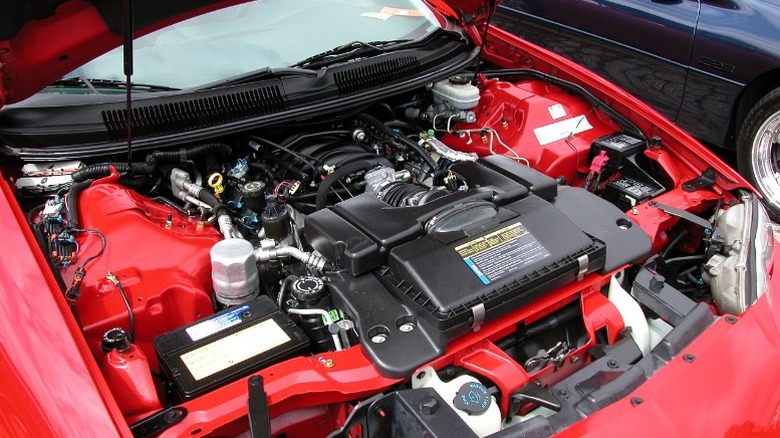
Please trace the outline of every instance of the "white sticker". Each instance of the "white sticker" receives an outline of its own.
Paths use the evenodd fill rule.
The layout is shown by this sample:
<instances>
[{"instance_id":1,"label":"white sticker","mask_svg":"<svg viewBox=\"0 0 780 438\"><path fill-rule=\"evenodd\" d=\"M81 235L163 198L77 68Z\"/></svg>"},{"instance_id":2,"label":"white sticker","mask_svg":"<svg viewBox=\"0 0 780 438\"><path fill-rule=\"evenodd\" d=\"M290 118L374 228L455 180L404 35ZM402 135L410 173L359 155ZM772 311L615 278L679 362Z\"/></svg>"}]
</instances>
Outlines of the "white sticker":
<instances>
[{"instance_id":1,"label":"white sticker","mask_svg":"<svg viewBox=\"0 0 780 438\"><path fill-rule=\"evenodd\" d=\"M272 318L196 349L182 355L181 359L195 380L200 380L236 365L292 340Z\"/></svg>"},{"instance_id":2,"label":"white sticker","mask_svg":"<svg viewBox=\"0 0 780 438\"><path fill-rule=\"evenodd\" d=\"M588 130L593 128L585 116L581 115L576 117L533 129L540 145L543 146L551 143Z\"/></svg>"},{"instance_id":3,"label":"white sticker","mask_svg":"<svg viewBox=\"0 0 780 438\"><path fill-rule=\"evenodd\" d=\"M231 311L196 324L186 329L186 331L193 341L197 341L228 328L236 325L242 322L240 315L251 308L248 304Z\"/></svg>"},{"instance_id":4,"label":"white sticker","mask_svg":"<svg viewBox=\"0 0 780 438\"><path fill-rule=\"evenodd\" d=\"M566 116L566 111L564 107L560 104L555 104L549 107L548 106L548 111L553 120L556 120Z\"/></svg>"}]
</instances>

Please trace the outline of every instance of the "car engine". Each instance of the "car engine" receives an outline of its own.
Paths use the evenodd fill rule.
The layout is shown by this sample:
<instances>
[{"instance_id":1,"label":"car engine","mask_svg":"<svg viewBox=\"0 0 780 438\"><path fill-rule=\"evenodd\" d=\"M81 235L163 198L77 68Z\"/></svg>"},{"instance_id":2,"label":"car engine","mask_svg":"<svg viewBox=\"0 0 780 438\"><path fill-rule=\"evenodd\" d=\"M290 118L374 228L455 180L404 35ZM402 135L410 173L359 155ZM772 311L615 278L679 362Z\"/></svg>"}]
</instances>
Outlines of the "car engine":
<instances>
[{"instance_id":1,"label":"car engine","mask_svg":"<svg viewBox=\"0 0 780 438\"><path fill-rule=\"evenodd\" d=\"M274 436L299 434L313 427L336 436L349 436L355 425L410 436L445 436L437 424L483 437L526 420L541 408L547 417L570 409L541 394L604 357L622 339L632 339L645 356L692 311L703 321L711 321L714 313L739 313L740 305L729 298L738 246L739 210L749 199L708 190L710 183L657 138L645 138L641 131L570 87L529 77L486 74L478 87L465 76L454 76L368 105L192 144L136 152L134 163L101 155L57 161L20 163L12 184L90 348L133 432L142 437L176 425L189 413L227 404L249 385L249 408L240 403L243 415L227 414L223 428L209 431L216 436L238 434L253 417L254 388L265 386ZM597 393L596 377L577 387L584 399ZM590 412L579 404L573 418ZM438 422L421 419L438 411Z\"/></svg>"}]
</instances>

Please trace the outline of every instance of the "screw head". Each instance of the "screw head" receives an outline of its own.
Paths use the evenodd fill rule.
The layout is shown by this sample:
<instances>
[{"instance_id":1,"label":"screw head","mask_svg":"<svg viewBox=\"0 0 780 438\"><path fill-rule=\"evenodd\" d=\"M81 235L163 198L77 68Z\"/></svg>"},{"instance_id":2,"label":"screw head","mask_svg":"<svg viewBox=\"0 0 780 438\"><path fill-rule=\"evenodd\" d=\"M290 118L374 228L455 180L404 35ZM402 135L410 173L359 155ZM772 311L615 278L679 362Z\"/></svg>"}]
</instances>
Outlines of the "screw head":
<instances>
[{"instance_id":1,"label":"screw head","mask_svg":"<svg viewBox=\"0 0 780 438\"><path fill-rule=\"evenodd\" d=\"M644 402L644 401L642 398L638 397L633 397L632 399L631 397L631 402L632 406L638 406Z\"/></svg>"},{"instance_id":2,"label":"screw head","mask_svg":"<svg viewBox=\"0 0 780 438\"><path fill-rule=\"evenodd\" d=\"M733 324L732 325L736 323L738 319L734 316L732 315L728 315L724 318L726 322L726 323L731 324Z\"/></svg>"},{"instance_id":3,"label":"screw head","mask_svg":"<svg viewBox=\"0 0 780 438\"><path fill-rule=\"evenodd\" d=\"M565 389L560 389L558 392L559 396L563 399L567 399L569 396L569 392L568 390L564 388Z\"/></svg>"},{"instance_id":4,"label":"screw head","mask_svg":"<svg viewBox=\"0 0 780 438\"><path fill-rule=\"evenodd\" d=\"M404 333L408 333L414 331L415 327L414 324L410 323L406 323L402 324L398 327L400 331Z\"/></svg>"},{"instance_id":5,"label":"screw head","mask_svg":"<svg viewBox=\"0 0 780 438\"><path fill-rule=\"evenodd\" d=\"M381 344L387 341L388 337L386 334L380 333L371 337L371 342L375 344Z\"/></svg>"},{"instance_id":6,"label":"screw head","mask_svg":"<svg viewBox=\"0 0 780 438\"><path fill-rule=\"evenodd\" d=\"M614 359L609 359L607 362L607 366L614 369L619 367L619 366L618 362Z\"/></svg>"},{"instance_id":7,"label":"screw head","mask_svg":"<svg viewBox=\"0 0 780 438\"><path fill-rule=\"evenodd\" d=\"M177 409L167 411L164 415L164 419L167 423L171 424L175 422L180 418L181 414L181 412Z\"/></svg>"},{"instance_id":8,"label":"screw head","mask_svg":"<svg viewBox=\"0 0 780 438\"><path fill-rule=\"evenodd\" d=\"M696 356L692 354L684 354L683 356L683 360L688 363L691 363L695 361L696 360Z\"/></svg>"}]
</instances>

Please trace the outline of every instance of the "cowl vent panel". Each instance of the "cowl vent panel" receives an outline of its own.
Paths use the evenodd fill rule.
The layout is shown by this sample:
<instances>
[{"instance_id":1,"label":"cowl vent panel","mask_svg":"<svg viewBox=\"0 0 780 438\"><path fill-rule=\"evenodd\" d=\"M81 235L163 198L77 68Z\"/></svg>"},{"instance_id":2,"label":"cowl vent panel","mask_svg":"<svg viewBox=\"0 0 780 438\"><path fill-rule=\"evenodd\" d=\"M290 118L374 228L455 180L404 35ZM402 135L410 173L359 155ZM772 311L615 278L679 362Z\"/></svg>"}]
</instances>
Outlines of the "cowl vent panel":
<instances>
[{"instance_id":1,"label":"cowl vent panel","mask_svg":"<svg viewBox=\"0 0 780 438\"><path fill-rule=\"evenodd\" d=\"M286 103L278 86L267 86L235 93L221 94L154 105L140 106L133 107L132 129L134 138L154 136L188 131L277 112L286 109ZM110 140L114 141L127 140L126 110L108 110L101 113Z\"/></svg>"},{"instance_id":2,"label":"cowl vent panel","mask_svg":"<svg viewBox=\"0 0 780 438\"><path fill-rule=\"evenodd\" d=\"M420 72L420 65L417 57L405 57L395 59L387 60L334 73L334 79L339 90L339 95L346 95L381 86L387 85L387 83L407 79L416 75Z\"/></svg>"}]
</instances>

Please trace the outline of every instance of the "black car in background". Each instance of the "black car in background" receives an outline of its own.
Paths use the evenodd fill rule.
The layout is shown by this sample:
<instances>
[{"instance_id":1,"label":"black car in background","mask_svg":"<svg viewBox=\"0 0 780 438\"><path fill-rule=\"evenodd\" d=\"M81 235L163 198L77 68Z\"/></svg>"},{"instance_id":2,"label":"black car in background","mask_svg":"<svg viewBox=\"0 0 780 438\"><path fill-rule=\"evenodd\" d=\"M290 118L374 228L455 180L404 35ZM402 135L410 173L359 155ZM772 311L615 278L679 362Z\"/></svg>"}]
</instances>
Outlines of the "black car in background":
<instances>
[{"instance_id":1,"label":"black car in background","mask_svg":"<svg viewBox=\"0 0 780 438\"><path fill-rule=\"evenodd\" d=\"M707 144L736 150L738 168L761 191L775 216L780 216L780 70L780 3L776 0L505 0L493 20L499 26L588 67L644 100Z\"/></svg>"}]
</instances>

